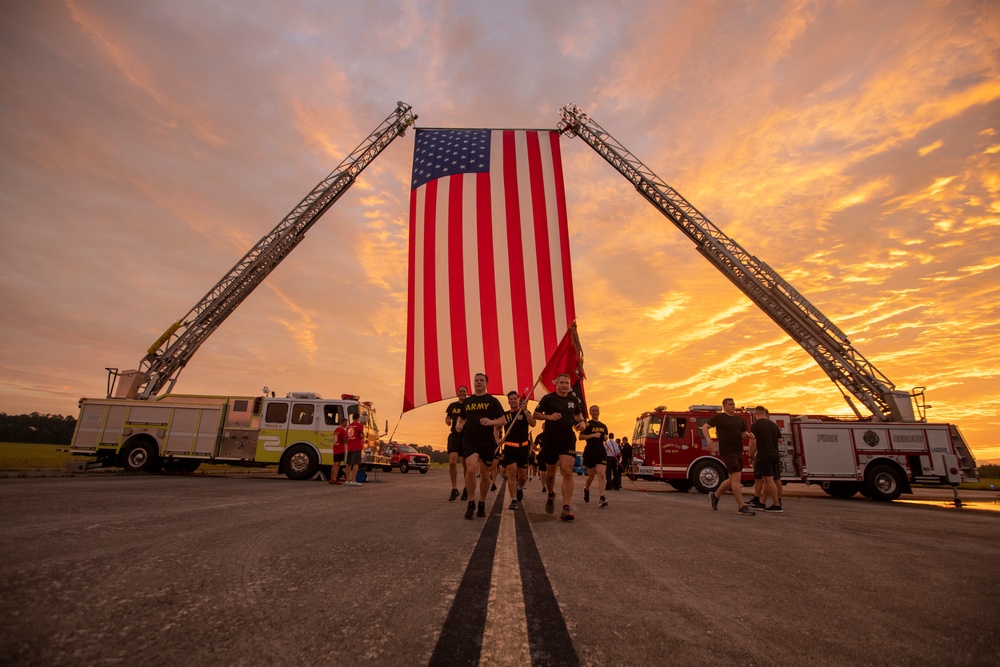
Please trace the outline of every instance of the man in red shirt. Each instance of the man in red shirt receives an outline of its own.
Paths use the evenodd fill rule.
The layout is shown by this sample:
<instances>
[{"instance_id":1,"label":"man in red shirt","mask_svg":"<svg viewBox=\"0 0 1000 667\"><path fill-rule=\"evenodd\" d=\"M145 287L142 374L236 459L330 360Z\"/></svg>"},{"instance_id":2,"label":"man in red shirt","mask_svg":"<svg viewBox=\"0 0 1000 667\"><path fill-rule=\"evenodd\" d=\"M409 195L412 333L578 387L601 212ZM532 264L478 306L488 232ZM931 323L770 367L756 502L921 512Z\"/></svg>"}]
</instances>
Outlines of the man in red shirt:
<instances>
[{"instance_id":1,"label":"man in red shirt","mask_svg":"<svg viewBox=\"0 0 1000 667\"><path fill-rule=\"evenodd\" d=\"M342 422L334 430L333 438L334 442L333 447L333 463L330 482L332 484L343 484L340 480L340 473L342 468L344 468L347 440L347 431Z\"/></svg>"},{"instance_id":2,"label":"man in red shirt","mask_svg":"<svg viewBox=\"0 0 1000 667\"><path fill-rule=\"evenodd\" d=\"M344 485L353 486L362 486L359 482L355 481L359 465L361 463L364 440L363 439L363 427L360 422L360 416L357 412L351 415L351 422L347 429L347 455L346 459L348 480Z\"/></svg>"}]
</instances>

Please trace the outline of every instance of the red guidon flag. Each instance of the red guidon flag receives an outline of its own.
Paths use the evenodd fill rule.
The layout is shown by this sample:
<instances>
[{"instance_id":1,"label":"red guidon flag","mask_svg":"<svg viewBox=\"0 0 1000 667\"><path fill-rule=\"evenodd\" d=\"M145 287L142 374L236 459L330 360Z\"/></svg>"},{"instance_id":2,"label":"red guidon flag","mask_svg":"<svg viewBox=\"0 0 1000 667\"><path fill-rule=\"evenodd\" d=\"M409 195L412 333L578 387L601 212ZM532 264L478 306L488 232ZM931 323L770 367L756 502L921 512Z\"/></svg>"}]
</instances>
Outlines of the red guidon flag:
<instances>
[{"instance_id":1,"label":"red guidon flag","mask_svg":"<svg viewBox=\"0 0 1000 667\"><path fill-rule=\"evenodd\" d=\"M554 130L496 130L418 129L416 133L410 205L409 287L404 411L455 396L458 385L472 386L472 376L479 371L488 374L490 394L531 388L575 316L565 198L558 133Z\"/></svg>"}]
</instances>

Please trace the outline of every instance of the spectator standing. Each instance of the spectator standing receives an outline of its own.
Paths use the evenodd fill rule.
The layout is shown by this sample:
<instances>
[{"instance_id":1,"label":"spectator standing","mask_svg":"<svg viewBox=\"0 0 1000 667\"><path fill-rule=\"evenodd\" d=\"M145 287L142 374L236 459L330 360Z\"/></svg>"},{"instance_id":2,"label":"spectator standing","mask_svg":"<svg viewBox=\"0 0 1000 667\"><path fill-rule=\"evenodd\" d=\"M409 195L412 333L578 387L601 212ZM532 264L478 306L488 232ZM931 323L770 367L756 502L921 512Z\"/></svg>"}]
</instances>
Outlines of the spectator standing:
<instances>
[{"instance_id":1,"label":"spectator standing","mask_svg":"<svg viewBox=\"0 0 1000 667\"><path fill-rule=\"evenodd\" d=\"M748 431L744 419L735 415L735 401L731 398L724 398L723 403L723 412L717 413L702 425L702 434L709 450L714 454L718 454L724 464L729 475L710 496L712 509L717 511L719 499L723 493L731 489L738 506L738 513L742 516L754 516L755 512L751 510L744 504L741 486L742 460L742 440L749 437L753 443L754 435ZM715 427L719 442L714 442L709 436L709 427Z\"/></svg>"},{"instance_id":2,"label":"spectator standing","mask_svg":"<svg viewBox=\"0 0 1000 667\"><path fill-rule=\"evenodd\" d=\"M330 483L339 485L343 483L340 480L346 456L347 440L347 431L342 422L337 425L334 431L333 436L334 441L333 448L333 463L331 471Z\"/></svg>"},{"instance_id":3,"label":"spectator standing","mask_svg":"<svg viewBox=\"0 0 1000 667\"><path fill-rule=\"evenodd\" d=\"M344 485L355 487L362 485L356 481L357 472L362 458L363 444L364 440L363 435L364 430L360 420L360 414L356 412L351 415L351 422L346 429L347 437L347 451L346 455L347 471L347 481Z\"/></svg>"}]
</instances>

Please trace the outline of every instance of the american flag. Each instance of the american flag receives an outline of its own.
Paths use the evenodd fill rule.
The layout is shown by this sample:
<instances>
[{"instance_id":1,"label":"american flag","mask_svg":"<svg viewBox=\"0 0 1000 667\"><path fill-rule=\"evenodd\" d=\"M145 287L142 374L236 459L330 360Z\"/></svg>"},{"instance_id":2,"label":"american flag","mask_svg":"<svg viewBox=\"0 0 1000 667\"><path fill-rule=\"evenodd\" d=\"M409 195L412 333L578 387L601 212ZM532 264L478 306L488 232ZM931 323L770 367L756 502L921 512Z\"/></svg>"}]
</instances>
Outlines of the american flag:
<instances>
[{"instance_id":1,"label":"american flag","mask_svg":"<svg viewBox=\"0 0 1000 667\"><path fill-rule=\"evenodd\" d=\"M418 129L416 133L410 205L409 288L404 411L454 396L459 385L470 386L474 373L487 373L490 393L499 394L531 387L575 317L565 197L558 133L554 130Z\"/></svg>"}]
</instances>

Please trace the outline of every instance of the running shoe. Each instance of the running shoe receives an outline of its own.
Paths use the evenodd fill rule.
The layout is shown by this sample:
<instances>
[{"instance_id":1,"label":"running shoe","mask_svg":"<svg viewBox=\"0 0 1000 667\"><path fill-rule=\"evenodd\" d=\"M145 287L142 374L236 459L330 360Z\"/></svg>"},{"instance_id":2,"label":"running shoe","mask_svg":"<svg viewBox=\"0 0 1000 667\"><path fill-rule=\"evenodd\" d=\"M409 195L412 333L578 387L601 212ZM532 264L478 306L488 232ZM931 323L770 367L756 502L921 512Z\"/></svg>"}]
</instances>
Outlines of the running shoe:
<instances>
[{"instance_id":1,"label":"running shoe","mask_svg":"<svg viewBox=\"0 0 1000 667\"><path fill-rule=\"evenodd\" d=\"M478 502L477 516L481 518L486 516L485 509L485 502L483 501Z\"/></svg>"},{"instance_id":2,"label":"running shoe","mask_svg":"<svg viewBox=\"0 0 1000 667\"><path fill-rule=\"evenodd\" d=\"M467 509L465 513L465 519L472 519L475 513L475 502L469 500L468 504Z\"/></svg>"},{"instance_id":3,"label":"running shoe","mask_svg":"<svg viewBox=\"0 0 1000 667\"><path fill-rule=\"evenodd\" d=\"M510 510L517 510L519 506L518 500L514 499L512 499L508 508Z\"/></svg>"},{"instance_id":4,"label":"running shoe","mask_svg":"<svg viewBox=\"0 0 1000 667\"><path fill-rule=\"evenodd\" d=\"M343 483L337 480L330 480L329 483L331 484L340 485Z\"/></svg>"},{"instance_id":5,"label":"running shoe","mask_svg":"<svg viewBox=\"0 0 1000 667\"><path fill-rule=\"evenodd\" d=\"M492 484L490 489L491 493L492 491L496 491L497 487L496 484Z\"/></svg>"},{"instance_id":6,"label":"running shoe","mask_svg":"<svg viewBox=\"0 0 1000 667\"><path fill-rule=\"evenodd\" d=\"M590 493L588 488L584 488L583 492L583 496L585 503L589 503L590 499Z\"/></svg>"},{"instance_id":7,"label":"running shoe","mask_svg":"<svg viewBox=\"0 0 1000 667\"><path fill-rule=\"evenodd\" d=\"M738 513L742 516L753 516L757 513L753 511L745 505L738 510Z\"/></svg>"},{"instance_id":8,"label":"running shoe","mask_svg":"<svg viewBox=\"0 0 1000 667\"><path fill-rule=\"evenodd\" d=\"M549 514L554 514L554 501L555 497L554 493L548 495L547 500L545 506L545 511Z\"/></svg>"},{"instance_id":9,"label":"running shoe","mask_svg":"<svg viewBox=\"0 0 1000 667\"><path fill-rule=\"evenodd\" d=\"M573 521L575 518L571 511L570 506L564 505L561 512L560 519L564 521Z\"/></svg>"},{"instance_id":10,"label":"running shoe","mask_svg":"<svg viewBox=\"0 0 1000 667\"><path fill-rule=\"evenodd\" d=\"M754 510L763 510L767 507L756 498L754 498L749 502L749 507Z\"/></svg>"},{"instance_id":11,"label":"running shoe","mask_svg":"<svg viewBox=\"0 0 1000 667\"><path fill-rule=\"evenodd\" d=\"M719 499L713 492L711 493L710 494L711 502L711 506L713 510L718 510Z\"/></svg>"},{"instance_id":12,"label":"running shoe","mask_svg":"<svg viewBox=\"0 0 1000 667\"><path fill-rule=\"evenodd\" d=\"M450 496L448 500L450 501L454 501L459 497L459 493L457 489L452 489Z\"/></svg>"},{"instance_id":13,"label":"running shoe","mask_svg":"<svg viewBox=\"0 0 1000 667\"><path fill-rule=\"evenodd\" d=\"M771 505L763 510L768 513L783 513L783 509L781 505Z\"/></svg>"},{"instance_id":14,"label":"running shoe","mask_svg":"<svg viewBox=\"0 0 1000 667\"><path fill-rule=\"evenodd\" d=\"M463 488L461 495L461 500L463 501L467 501L468 499L468 490Z\"/></svg>"},{"instance_id":15,"label":"running shoe","mask_svg":"<svg viewBox=\"0 0 1000 667\"><path fill-rule=\"evenodd\" d=\"M519 502L523 500L523 489L521 488L517 488L516 494L516 498Z\"/></svg>"},{"instance_id":16,"label":"running shoe","mask_svg":"<svg viewBox=\"0 0 1000 667\"><path fill-rule=\"evenodd\" d=\"M608 507L608 501L603 497L601 497L600 502L598 506L600 508L604 508Z\"/></svg>"}]
</instances>

